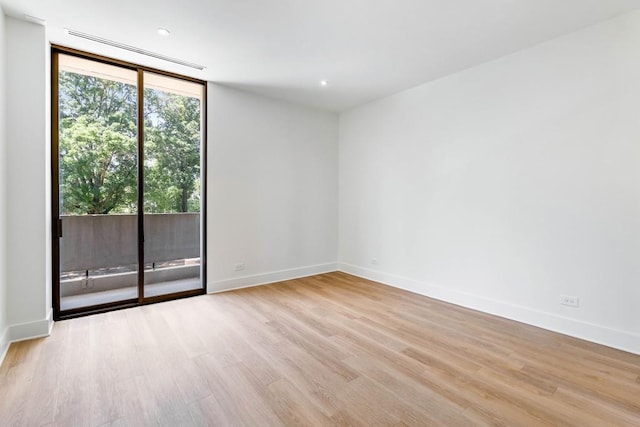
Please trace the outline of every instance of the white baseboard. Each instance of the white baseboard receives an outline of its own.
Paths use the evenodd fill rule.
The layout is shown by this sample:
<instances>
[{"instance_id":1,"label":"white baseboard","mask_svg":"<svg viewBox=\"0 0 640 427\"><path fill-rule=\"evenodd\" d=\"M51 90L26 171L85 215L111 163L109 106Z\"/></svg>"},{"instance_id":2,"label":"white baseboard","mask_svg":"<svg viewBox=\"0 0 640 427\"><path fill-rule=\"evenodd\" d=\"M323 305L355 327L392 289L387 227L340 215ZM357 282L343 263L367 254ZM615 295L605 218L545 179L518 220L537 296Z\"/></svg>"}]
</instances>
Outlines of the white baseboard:
<instances>
[{"instance_id":1,"label":"white baseboard","mask_svg":"<svg viewBox=\"0 0 640 427\"><path fill-rule=\"evenodd\" d=\"M339 268L337 263L322 264L296 268L258 274L250 275L210 282L208 282L207 289L208 293L215 293L267 284L282 281L288 280L320 274L336 271Z\"/></svg>"},{"instance_id":2,"label":"white baseboard","mask_svg":"<svg viewBox=\"0 0 640 427\"><path fill-rule=\"evenodd\" d=\"M49 309L45 319L13 325L9 325L0 336L0 366L2 363L7 353L11 343L49 336L53 326L53 310Z\"/></svg>"},{"instance_id":3,"label":"white baseboard","mask_svg":"<svg viewBox=\"0 0 640 427\"><path fill-rule=\"evenodd\" d=\"M9 332L9 326L4 329L5 330L0 332L0 366L1 366L8 351L10 345Z\"/></svg>"},{"instance_id":4,"label":"white baseboard","mask_svg":"<svg viewBox=\"0 0 640 427\"><path fill-rule=\"evenodd\" d=\"M433 298L501 317L521 322L538 327L636 354L640 354L640 335L595 324L501 301L491 299L477 295L455 291L431 284L400 276L345 263L339 263L337 267L340 271Z\"/></svg>"},{"instance_id":5,"label":"white baseboard","mask_svg":"<svg viewBox=\"0 0 640 427\"><path fill-rule=\"evenodd\" d=\"M9 328L10 342L17 342L51 335L50 334L53 323L52 318L52 310L50 309L45 319L35 321L12 325Z\"/></svg>"}]
</instances>

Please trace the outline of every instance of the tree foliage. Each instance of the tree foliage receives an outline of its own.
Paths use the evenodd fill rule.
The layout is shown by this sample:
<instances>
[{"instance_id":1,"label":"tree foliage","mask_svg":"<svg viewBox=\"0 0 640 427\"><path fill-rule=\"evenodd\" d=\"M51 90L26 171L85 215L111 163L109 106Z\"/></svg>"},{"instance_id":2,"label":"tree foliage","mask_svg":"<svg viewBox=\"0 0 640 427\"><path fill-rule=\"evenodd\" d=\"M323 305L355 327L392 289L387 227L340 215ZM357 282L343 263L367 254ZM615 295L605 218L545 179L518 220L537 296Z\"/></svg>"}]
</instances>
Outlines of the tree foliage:
<instances>
[{"instance_id":1,"label":"tree foliage","mask_svg":"<svg viewBox=\"0 0 640 427\"><path fill-rule=\"evenodd\" d=\"M144 96L155 108L146 120L145 131L145 210L152 212L178 212L199 211L200 142L200 101L195 98L160 92L152 89L147 89Z\"/></svg>"},{"instance_id":2,"label":"tree foliage","mask_svg":"<svg viewBox=\"0 0 640 427\"><path fill-rule=\"evenodd\" d=\"M138 182L137 165L137 88L130 84L62 71L59 78L59 90L60 132L59 139L61 202L63 214L94 214L127 213L136 211ZM146 88L144 109L145 157L144 167L145 212L176 212L199 211L200 171L200 100Z\"/></svg>"}]
</instances>

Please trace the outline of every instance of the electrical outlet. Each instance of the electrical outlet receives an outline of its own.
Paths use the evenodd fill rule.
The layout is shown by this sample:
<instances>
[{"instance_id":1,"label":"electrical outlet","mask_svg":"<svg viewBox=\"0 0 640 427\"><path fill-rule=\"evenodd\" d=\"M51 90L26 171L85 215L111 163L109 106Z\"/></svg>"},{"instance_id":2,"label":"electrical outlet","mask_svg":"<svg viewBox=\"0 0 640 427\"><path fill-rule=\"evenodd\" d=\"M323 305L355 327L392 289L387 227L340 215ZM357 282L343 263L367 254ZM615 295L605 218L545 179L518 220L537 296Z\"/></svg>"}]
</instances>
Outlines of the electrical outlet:
<instances>
[{"instance_id":1,"label":"electrical outlet","mask_svg":"<svg viewBox=\"0 0 640 427\"><path fill-rule=\"evenodd\" d=\"M571 296L561 295L560 300L560 304L569 306L574 307L579 307L579 298L576 296Z\"/></svg>"},{"instance_id":2,"label":"electrical outlet","mask_svg":"<svg viewBox=\"0 0 640 427\"><path fill-rule=\"evenodd\" d=\"M245 267L243 262L239 262L241 263L236 263L234 266L234 271L243 271Z\"/></svg>"}]
</instances>

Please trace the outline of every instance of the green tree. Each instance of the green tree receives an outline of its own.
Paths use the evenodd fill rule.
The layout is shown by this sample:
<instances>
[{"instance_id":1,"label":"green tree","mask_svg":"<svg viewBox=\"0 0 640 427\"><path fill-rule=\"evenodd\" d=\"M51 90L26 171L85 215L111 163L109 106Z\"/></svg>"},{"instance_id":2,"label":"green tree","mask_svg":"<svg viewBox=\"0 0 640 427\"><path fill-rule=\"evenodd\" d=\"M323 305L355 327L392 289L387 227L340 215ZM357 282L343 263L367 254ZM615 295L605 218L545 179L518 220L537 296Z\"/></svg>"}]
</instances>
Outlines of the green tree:
<instances>
[{"instance_id":1,"label":"green tree","mask_svg":"<svg viewBox=\"0 0 640 427\"><path fill-rule=\"evenodd\" d=\"M59 79L60 107L60 127L59 144L62 197L62 209L64 214L107 214L113 212L135 212L137 180L136 108L137 98L135 86L123 83L62 71Z\"/></svg>"},{"instance_id":2,"label":"green tree","mask_svg":"<svg viewBox=\"0 0 640 427\"><path fill-rule=\"evenodd\" d=\"M136 212L138 180L137 171L137 89L135 85L70 72L62 71L59 78L59 92L60 130L59 141L62 205L63 214L102 214ZM201 108L199 99L146 88L144 106L145 212L178 212L199 211L200 173L200 128Z\"/></svg>"},{"instance_id":3,"label":"green tree","mask_svg":"<svg viewBox=\"0 0 640 427\"><path fill-rule=\"evenodd\" d=\"M78 120L66 122L60 137L60 153L62 177L63 210L64 214L100 214L134 212L137 200L137 141L110 126L88 120L87 116L81 116Z\"/></svg>"},{"instance_id":4,"label":"green tree","mask_svg":"<svg viewBox=\"0 0 640 427\"><path fill-rule=\"evenodd\" d=\"M135 127L137 116L137 89L135 85L66 71L61 71L59 75L59 93L60 103L59 107L61 118L78 118L85 115L95 121L107 124L119 122L127 127L122 129L123 132L133 132L134 137L136 133Z\"/></svg>"},{"instance_id":5,"label":"green tree","mask_svg":"<svg viewBox=\"0 0 640 427\"><path fill-rule=\"evenodd\" d=\"M201 136L200 123L200 99L148 89L144 93L147 102L155 104L149 111L145 127L145 210L152 212L180 212L199 211L200 171L200 140Z\"/></svg>"}]
</instances>

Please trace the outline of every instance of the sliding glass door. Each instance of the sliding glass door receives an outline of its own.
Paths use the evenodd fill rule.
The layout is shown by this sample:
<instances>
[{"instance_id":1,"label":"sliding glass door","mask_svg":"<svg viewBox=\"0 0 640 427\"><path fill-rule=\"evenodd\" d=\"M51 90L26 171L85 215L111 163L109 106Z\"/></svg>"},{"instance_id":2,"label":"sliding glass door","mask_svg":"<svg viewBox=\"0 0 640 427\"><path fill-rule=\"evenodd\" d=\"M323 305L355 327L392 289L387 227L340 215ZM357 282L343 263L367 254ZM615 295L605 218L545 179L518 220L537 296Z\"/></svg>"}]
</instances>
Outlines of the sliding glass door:
<instances>
[{"instance_id":1,"label":"sliding glass door","mask_svg":"<svg viewBox=\"0 0 640 427\"><path fill-rule=\"evenodd\" d=\"M61 237L59 241L59 264L60 310L73 310L84 307L126 301L138 301L137 210L138 157L137 130L137 71L72 56L60 54L58 58L58 168L59 212L58 225Z\"/></svg>"},{"instance_id":2,"label":"sliding glass door","mask_svg":"<svg viewBox=\"0 0 640 427\"><path fill-rule=\"evenodd\" d=\"M54 241L54 310L57 318L171 298L199 294L204 292L204 200L204 113L205 87L203 82L181 78L64 49L53 48L53 125L52 146Z\"/></svg>"},{"instance_id":3,"label":"sliding glass door","mask_svg":"<svg viewBox=\"0 0 640 427\"><path fill-rule=\"evenodd\" d=\"M144 258L145 271L144 280L144 296L151 297L182 291L201 288L201 244L200 240L201 218L201 152L203 85L153 73L144 72L144 107L145 115L144 138Z\"/></svg>"}]
</instances>

